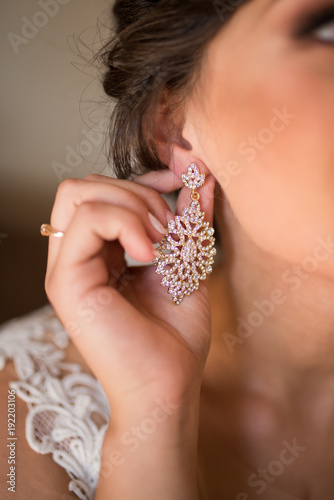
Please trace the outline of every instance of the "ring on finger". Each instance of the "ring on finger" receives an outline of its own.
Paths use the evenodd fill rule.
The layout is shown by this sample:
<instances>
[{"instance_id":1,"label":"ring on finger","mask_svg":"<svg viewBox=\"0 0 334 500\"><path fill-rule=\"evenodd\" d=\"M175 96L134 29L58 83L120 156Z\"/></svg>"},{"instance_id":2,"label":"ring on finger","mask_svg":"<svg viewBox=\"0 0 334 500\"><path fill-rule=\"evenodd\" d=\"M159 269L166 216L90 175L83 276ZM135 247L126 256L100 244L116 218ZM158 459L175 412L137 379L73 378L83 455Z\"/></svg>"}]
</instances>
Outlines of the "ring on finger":
<instances>
[{"instance_id":1,"label":"ring on finger","mask_svg":"<svg viewBox=\"0 0 334 500\"><path fill-rule=\"evenodd\" d=\"M42 224L40 228L41 235L46 237L53 236L59 238L63 237L64 236L64 232L56 230L49 224Z\"/></svg>"}]
</instances>

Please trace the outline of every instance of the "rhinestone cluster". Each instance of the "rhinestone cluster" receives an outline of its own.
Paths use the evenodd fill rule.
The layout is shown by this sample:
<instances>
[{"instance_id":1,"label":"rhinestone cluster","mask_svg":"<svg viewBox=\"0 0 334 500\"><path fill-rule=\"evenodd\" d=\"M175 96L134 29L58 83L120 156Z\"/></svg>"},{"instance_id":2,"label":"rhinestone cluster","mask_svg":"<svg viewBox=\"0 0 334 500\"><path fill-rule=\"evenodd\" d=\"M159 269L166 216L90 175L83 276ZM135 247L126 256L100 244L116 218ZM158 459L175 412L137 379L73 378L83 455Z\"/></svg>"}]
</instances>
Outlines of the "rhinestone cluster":
<instances>
[{"instance_id":1,"label":"rhinestone cluster","mask_svg":"<svg viewBox=\"0 0 334 500\"><path fill-rule=\"evenodd\" d=\"M214 229L210 227L208 222L204 222L205 213L201 209L198 200L193 198L189 208L185 208L182 216L178 216L168 223L168 231L157 250L160 255L154 261L157 266L156 272L164 276L161 282L162 286L166 286L175 304L180 304L186 295L190 294L199 288L199 281L205 279L212 271L212 266L216 252L214 245L215 241L214 234ZM203 185L205 178L205 174L200 174L197 166L193 163L188 170L188 174L182 174L182 179L185 185L193 190Z\"/></svg>"},{"instance_id":2,"label":"rhinestone cluster","mask_svg":"<svg viewBox=\"0 0 334 500\"><path fill-rule=\"evenodd\" d=\"M191 189L196 189L200 187L204 184L205 180L205 174L200 174L197 166L193 162L188 168L188 173L186 174L182 173L181 178L182 176L182 181L185 185L187 187Z\"/></svg>"}]
</instances>

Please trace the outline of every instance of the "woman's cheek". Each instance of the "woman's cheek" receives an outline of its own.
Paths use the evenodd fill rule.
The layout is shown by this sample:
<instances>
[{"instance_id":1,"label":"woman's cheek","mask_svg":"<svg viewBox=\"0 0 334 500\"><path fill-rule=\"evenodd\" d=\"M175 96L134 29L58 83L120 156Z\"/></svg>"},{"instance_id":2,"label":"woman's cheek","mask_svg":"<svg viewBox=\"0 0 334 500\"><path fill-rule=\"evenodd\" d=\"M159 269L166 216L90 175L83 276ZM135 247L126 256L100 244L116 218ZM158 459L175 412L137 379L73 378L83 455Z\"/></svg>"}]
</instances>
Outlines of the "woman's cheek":
<instances>
[{"instance_id":1,"label":"woman's cheek","mask_svg":"<svg viewBox=\"0 0 334 500\"><path fill-rule=\"evenodd\" d=\"M253 160L248 162L246 157L230 165L229 175L227 176L225 167L216 173L238 221L253 242L262 250L281 258L289 263L301 265L305 258L312 257L320 239L326 240L331 234L334 242L334 182L329 182L329 165L331 161L331 153L322 140L323 135L313 133L313 144L301 122L297 117L287 130L278 135L266 148L258 152ZM320 261L316 271L329 277L334 275L333 260L330 255L326 261Z\"/></svg>"},{"instance_id":2,"label":"woman's cheek","mask_svg":"<svg viewBox=\"0 0 334 500\"><path fill-rule=\"evenodd\" d=\"M332 136L334 128L334 101L333 82L318 67L314 68L307 53L302 56L290 47L285 50L278 46L273 48L261 45L263 52L257 51L258 57L245 60L237 53L233 53L233 57L223 52L223 44L212 62L210 76L210 92L204 92L206 97L205 116L195 121L201 124L201 143L210 168L226 195L237 219L251 239L261 249L297 265L301 265L305 258L312 257L320 239L334 238L334 142ZM318 264L317 272L334 276L333 261L330 257Z\"/></svg>"}]
</instances>

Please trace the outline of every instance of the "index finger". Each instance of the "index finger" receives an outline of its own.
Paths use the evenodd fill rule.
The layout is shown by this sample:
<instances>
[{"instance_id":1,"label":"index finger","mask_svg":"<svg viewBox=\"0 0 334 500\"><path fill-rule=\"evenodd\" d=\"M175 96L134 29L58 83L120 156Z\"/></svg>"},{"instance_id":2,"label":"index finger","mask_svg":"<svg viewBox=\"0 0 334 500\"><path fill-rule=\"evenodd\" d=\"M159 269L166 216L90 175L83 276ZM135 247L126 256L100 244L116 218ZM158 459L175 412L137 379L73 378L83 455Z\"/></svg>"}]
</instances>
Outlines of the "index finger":
<instances>
[{"instance_id":1,"label":"index finger","mask_svg":"<svg viewBox=\"0 0 334 500\"><path fill-rule=\"evenodd\" d=\"M172 192L183 187L183 184L181 179L175 175L175 173L169 169L154 171L138 176L137 176L132 179L135 183L143 185L152 188L156 191L161 194L167 194Z\"/></svg>"}]
</instances>

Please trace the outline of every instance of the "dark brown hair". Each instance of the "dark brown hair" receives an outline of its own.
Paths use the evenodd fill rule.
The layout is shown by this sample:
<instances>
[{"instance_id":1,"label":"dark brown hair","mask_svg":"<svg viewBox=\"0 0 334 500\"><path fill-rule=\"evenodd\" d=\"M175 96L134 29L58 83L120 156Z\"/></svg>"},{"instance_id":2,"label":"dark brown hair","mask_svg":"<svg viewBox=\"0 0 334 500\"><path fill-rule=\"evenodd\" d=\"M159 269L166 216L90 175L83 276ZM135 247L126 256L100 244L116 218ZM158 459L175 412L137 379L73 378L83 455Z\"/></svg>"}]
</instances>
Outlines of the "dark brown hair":
<instances>
[{"instance_id":1,"label":"dark brown hair","mask_svg":"<svg viewBox=\"0 0 334 500\"><path fill-rule=\"evenodd\" d=\"M117 0L112 8L115 21L115 34L102 51L102 59L107 68L103 81L104 91L115 101L110 121L110 154L117 177L125 178L134 173L165 168L158 155L154 139L155 115L163 94L167 92L174 108L180 106L183 100L188 94L194 82L207 45L238 7L248 0Z\"/></svg>"}]
</instances>

